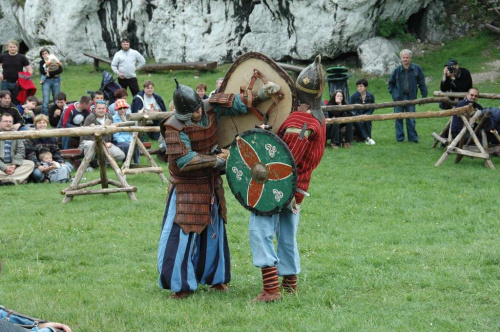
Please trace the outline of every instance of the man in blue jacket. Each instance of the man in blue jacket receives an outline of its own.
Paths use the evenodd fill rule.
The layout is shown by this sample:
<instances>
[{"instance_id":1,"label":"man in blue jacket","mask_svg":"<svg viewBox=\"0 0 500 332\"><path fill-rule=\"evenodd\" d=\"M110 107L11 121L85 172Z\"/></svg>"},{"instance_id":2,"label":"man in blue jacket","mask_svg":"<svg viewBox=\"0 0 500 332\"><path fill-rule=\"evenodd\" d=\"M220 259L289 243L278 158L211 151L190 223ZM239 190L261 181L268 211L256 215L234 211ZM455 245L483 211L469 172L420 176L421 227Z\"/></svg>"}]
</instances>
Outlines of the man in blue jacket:
<instances>
[{"instance_id":1,"label":"man in blue jacket","mask_svg":"<svg viewBox=\"0 0 500 332\"><path fill-rule=\"evenodd\" d=\"M401 64L393 70L388 83L388 89L391 94L394 101L412 100L417 98L417 90L420 89L422 98L426 98L428 93L424 75L422 68L418 65L411 62L412 52L407 49L403 49L400 53ZM416 129L416 119L406 119L406 124L408 136L408 141L418 143L418 135ZM396 119L395 122L396 138L398 142L403 142L405 139L403 119ZM395 113L406 112L415 112L415 105L408 105L393 108Z\"/></svg>"}]
</instances>

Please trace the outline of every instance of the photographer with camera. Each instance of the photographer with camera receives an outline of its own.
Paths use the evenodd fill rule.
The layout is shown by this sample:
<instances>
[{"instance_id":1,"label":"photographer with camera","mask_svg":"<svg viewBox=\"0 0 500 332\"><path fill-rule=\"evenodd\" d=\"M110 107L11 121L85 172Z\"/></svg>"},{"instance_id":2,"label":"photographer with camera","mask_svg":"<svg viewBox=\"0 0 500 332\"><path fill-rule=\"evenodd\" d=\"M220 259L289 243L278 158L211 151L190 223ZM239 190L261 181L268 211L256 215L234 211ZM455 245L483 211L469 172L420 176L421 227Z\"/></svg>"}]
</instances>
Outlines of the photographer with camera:
<instances>
[{"instance_id":1,"label":"photographer with camera","mask_svg":"<svg viewBox=\"0 0 500 332\"><path fill-rule=\"evenodd\" d=\"M471 87L473 86L472 79L470 72L465 68L460 68L456 60L450 59L446 64L443 69L443 77L440 86L441 92L468 92ZM452 105L443 102L439 104L441 109L451 109ZM455 100L457 98L450 98L451 100Z\"/></svg>"}]
</instances>

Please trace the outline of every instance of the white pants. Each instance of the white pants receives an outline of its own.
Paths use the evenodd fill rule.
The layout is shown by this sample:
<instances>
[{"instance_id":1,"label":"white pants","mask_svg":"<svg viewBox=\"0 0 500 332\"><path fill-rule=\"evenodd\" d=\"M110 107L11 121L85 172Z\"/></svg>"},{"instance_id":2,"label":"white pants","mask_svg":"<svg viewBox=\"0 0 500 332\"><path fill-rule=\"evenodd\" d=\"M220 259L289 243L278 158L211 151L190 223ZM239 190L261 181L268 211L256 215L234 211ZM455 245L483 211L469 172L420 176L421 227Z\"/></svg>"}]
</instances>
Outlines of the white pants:
<instances>
[{"instance_id":1,"label":"white pants","mask_svg":"<svg viewBox=\"0 0 500 332\"><path fill-rule=\"evenodd\" d=\"M15 169L15 173L8 175L4 172L0 170L0 181L3 180L9 180L14 181L19 184L26 180L34 170L34 163L30 160L23 160L23 164Z\"/></svg>"},{"instance_id":2,"label":"white pants","mask_svg":"<svg viewBox=\"0 0 500 332\"><path fill-rule=\"evenodd\" d=\"M115 161L119 162L124 160L126 156L124 152L119 148L113 144L108 148L109 154L113 157ZM81 149L85 155L90 148L94 142L95 141L89 140L85 140L80 143L79 147L80 151Z\"/></svg>"}]
</instances>

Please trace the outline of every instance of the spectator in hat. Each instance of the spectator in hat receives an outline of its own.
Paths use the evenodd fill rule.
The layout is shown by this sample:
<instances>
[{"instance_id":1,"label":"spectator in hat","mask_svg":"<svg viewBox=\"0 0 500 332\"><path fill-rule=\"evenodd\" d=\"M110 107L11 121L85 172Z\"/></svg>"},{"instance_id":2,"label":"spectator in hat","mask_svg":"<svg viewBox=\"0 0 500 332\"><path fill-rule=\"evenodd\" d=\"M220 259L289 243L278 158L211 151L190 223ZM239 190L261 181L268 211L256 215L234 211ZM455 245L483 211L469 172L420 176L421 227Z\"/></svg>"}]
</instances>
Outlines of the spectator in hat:
<instances>
[{"instance_id":1,"label":"spectator in hat","mask_svg":"<svg viewBox=\"0 0 500 332\"><path fill-rule=\"evenodd\" d=\"M443 75L442 80L440 84L440 90L443 92L468 92L472 88L473 84L471 75L469 71L465 68L461 68L456 60L452 59L445 64L443 71ZM440 103L440 109L450 109L453 107L448 103L443 103L444 102ZM458 98L449 98L452 100L456 100Z\"/></svg>"},{"instance_id":2,"label":"spectator in hat","mask_svg":"<svg viewBox=\"0 0 500 332\"><path fill-rule=\"evenodd\" d=\"M113 134L113 143L124 152L125 155L128 155L128 151L133 138L133 135L129 132L118 132ZM126 100L122 99L118 99L115 103L115 113L113 116L113 123L120 123L125 121L125 115L130 112L130 107ZM136 147L134 155L134 163L139 165L139 151Z\"/></svg>"}]
</instances>

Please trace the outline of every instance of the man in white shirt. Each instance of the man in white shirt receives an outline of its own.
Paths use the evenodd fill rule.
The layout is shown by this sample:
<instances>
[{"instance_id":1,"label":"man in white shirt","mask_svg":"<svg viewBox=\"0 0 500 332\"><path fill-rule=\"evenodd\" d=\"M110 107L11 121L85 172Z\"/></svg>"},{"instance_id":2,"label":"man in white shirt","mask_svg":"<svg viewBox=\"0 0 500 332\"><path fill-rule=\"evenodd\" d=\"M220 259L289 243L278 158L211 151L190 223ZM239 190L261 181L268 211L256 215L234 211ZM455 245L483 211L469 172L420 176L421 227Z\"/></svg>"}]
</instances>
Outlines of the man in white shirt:
<instances>
[{"instance_id":1,"label":"man in white shirt","mask_svg":"<svg viewBox=\"0 0 500 332\"><path fill-rule=\"evenodd\" d=\"M138 83L135 72L145 65L145 58L137 51L130 48L130 41L124 37L121 44L122 50L118 51L114 56L111 65L112 70L118 75L118 83L125 89L129 88L134 97L139 91Z\"/></svg>"}]
</instances>

